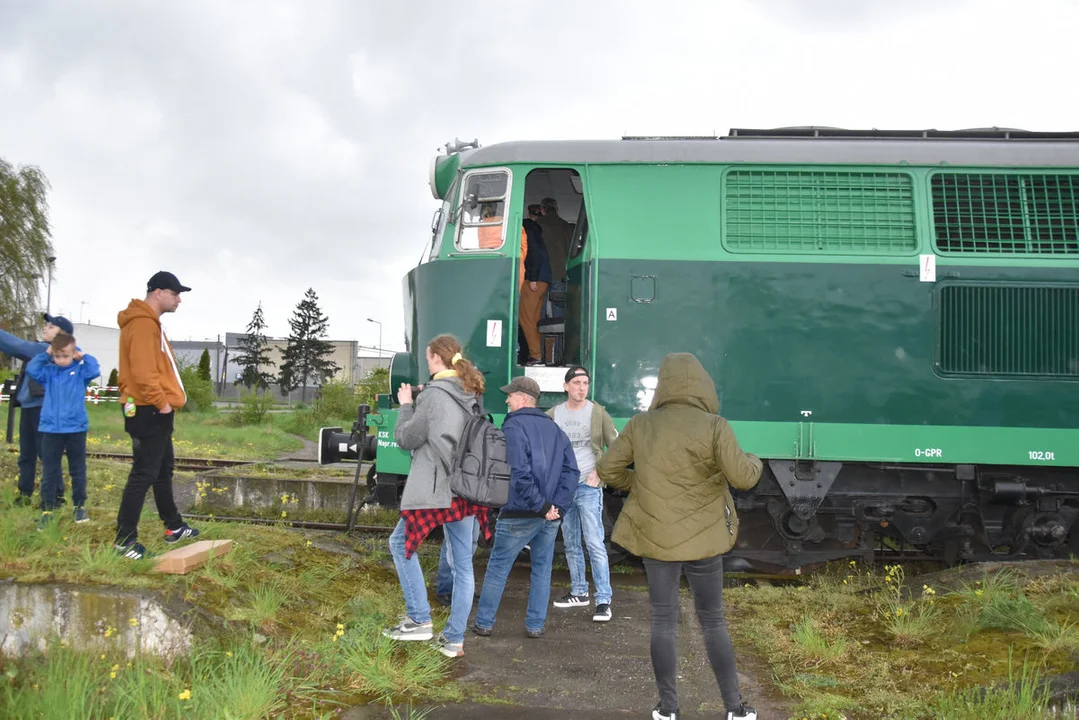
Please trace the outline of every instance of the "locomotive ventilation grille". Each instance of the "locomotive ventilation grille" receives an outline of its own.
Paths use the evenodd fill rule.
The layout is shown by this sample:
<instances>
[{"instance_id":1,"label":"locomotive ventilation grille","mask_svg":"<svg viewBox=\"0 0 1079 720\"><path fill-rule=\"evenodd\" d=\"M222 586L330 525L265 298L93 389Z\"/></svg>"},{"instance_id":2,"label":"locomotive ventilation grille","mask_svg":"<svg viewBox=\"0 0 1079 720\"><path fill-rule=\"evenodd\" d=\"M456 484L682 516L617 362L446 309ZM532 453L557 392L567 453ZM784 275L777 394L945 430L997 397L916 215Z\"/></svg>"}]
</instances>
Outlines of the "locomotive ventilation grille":
<instances>
[{"instance_id":1,"label":"locomotive ventilation grille","mask_svg":"<svg viewBox=\"0 0 1079 720\"><path fill-rule=\"evenodd\" d=\"M940 289L940 341L939 368L944 373L1040 378L1079 378L1079 286L1002 286L946 285Z\"/></svg>"},{"instance_id":2,"label":"locomotive ventilation grille","mask_svg":"<svg viewBox=\"0 0 1079 720\"><path fill-rule=\"evenodd\" d=\"M995 253L1078 256L1079 251L1079 175L1043 174L974 174L940 173L932 176L931 187L936 248L941 252L958 253Z\"/></svg>"},{"instance_id":3,"label":"locomotive ventilation grille","mask_svg":"<svg viewBox=\"0 0 1079 720\"><path fill-rule=\"evenodd\" d=\"M910 254L917 251L917 242L912 181L908 174L860 172L733 170L725 176L725 243L728 250L736 252L760 252L884 254Z\"/></svg>"}]
</instances>

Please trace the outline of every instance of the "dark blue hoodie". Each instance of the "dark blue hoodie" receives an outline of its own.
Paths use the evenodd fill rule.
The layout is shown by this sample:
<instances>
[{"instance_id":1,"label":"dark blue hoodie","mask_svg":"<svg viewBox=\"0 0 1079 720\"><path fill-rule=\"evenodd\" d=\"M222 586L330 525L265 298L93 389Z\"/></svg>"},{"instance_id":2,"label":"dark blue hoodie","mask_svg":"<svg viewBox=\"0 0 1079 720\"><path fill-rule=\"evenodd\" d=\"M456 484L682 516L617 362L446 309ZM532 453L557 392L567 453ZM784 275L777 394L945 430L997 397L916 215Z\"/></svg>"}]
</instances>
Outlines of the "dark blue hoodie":
<instances>
[{"instance_id":1,"label":"dark blue hoodie","mask_svg":"<svg viewBox=\"0 0 1079 720\"><path fill-rule=\"evenodd\" d=\"M542 282L550 284L552 280L552 270L546 245L543 239L541 227L533 220L526 218L522 224L526 234L527 242L527 251L524 262L524 281Z\"/></svg>"},{"instance_id":2,"label":"dark blue hoodie","mask_svg":"<svg viewBox=\"0 0 1079 720\"><path fill-rule=\"evenodd\" d=\"M558 508L563 517L578 487L579 472L574 452L567 436L552 419L539 409L526 407L508 414L502 426L507 442L508 457L511 467L511 484L508 501L501 512L508 516L543 516L553 506Z\"/></svg>"}]
</instances>

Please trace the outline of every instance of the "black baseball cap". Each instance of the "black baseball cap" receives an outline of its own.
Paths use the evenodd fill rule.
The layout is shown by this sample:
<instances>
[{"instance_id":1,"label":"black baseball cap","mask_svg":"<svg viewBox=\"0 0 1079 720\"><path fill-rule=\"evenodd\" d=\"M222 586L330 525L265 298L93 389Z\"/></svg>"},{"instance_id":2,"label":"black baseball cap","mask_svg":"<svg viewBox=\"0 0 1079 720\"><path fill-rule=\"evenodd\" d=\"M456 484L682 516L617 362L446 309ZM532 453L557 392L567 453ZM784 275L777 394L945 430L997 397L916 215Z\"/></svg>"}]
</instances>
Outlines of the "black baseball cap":
<instances>
[{"instance_id":1,"label":"black baseball cap","mask_svg":"<svg viewBox=\"0 0 1079 720\"><path fill-rule=\"evenodd\" d=\"M161 289L170 290L177 293L187 292L192 291L190 287L182 285L176 276L170 272L164 271L159 271L150 278L147 284L147 293L151 292L157 289Z\"/></svg>"},{"instance_id":2,"label":"black baseball cap","mask_svg":"<svg viewBox=\"0 0 1079 720\"><path fill-rule=\"evenodd\" d=\"M54 316L47 313L43 315L43 317L45 322L56 326L69 335L74 335L74 330L72 322L65 317L61 316Z\"/></svg>"},{"instance_id":3,"label":"black baseball cap","mask_svg":"<svg viewBox=\"0 0 1079 720\"><path fill-rule=\"evenodd\" d=\"M587 378L590 377L587 369L578 365L570 367L565 376L564 382L569 383L574 377L583 376Z\"/></svg>"},{"instance_id":4,"label":"black baseball cap","mask_svg":"<svg viewBox=\"0 0 1079 720\"><path fill-rule=\"evenodd\" d=\"M525 376L514 377L510 384L501 387L500 390L507 395L517 392L523 393L531 396L537 399L540 397L541 391L537 382L532 378Z\"/></svg>"}]
</instances>

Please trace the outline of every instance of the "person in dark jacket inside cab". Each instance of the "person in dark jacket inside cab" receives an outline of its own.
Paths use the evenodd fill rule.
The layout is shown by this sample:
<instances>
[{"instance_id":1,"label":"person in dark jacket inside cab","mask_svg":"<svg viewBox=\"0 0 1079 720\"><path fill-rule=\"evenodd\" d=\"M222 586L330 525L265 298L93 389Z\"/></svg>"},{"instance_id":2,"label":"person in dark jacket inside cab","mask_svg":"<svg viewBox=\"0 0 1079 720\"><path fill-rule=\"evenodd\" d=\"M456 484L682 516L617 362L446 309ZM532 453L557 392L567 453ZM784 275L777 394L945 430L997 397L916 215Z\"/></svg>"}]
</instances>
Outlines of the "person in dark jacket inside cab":
<instances>
[{"instance_id":1,"label":"person in dark jacket inside cab","mask_svg":"<svg viewBox=\"0 0 1079 720\"><path fill-rule=\"evenodd\" d=\"M519 324L525 336L529 357L525 364L530 366L542 364L542 339L538 329L545 297L552 278L550 261L540 226L534 221L526 219L522 226L527 238L528 249L524 262L524 275L519 306Z\"/></svg>"},{"instance_id":2,"label":"person in dark jacket inside cab","mask_svg":"<svg viewBox=\"0 0 1079 720\"><path fill-rule=\"evenodd\" d=\"M526 635L538 639L543 633L550 593L554 546L560 521L573 498L578 485L579 473L574 452L567 436L550 417L536 407L540 392L539 384L529 377L518 377L501 389L507 396L508 413L502 428L506 438L508 459L511 467L511 483L508 502L501 510L496 525L493 544L484 579L473 632L481 636L490 636L509 573L517 556L526 545L530 546L531 570L530 589L525 621Z\"/></svg>"}]
</instances>

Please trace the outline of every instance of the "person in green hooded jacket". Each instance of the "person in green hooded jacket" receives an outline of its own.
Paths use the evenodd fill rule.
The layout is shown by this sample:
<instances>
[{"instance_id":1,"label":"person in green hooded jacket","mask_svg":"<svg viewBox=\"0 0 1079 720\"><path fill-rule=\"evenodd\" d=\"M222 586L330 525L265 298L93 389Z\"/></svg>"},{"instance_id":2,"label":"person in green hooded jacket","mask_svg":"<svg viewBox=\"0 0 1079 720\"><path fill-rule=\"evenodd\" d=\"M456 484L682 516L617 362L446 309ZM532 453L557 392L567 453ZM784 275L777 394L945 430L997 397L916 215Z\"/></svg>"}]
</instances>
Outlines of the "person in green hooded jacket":
<instances>
[{"instance_id":1,"label":"person in green hooded jacket","mask_svg":"<svg viewBox=\"0 0 1079 720\"><path fill-rule=\"evenodd\" d=\"M759 458L743 452L728 422L718 415L719 402L714 382L694 355L686 353L667 354L660 368L656 390L648 411L633 417L597 464L598 477L609 486L629 493L612 535L612 541L644 559L652 608L651 655L660 700L652 714L653 720L676 720L679 716L676 686L677 660L676 634L680 577L684 571L689 583L708 654L730 720L756 720L757 714L741 699L734 654L725 619L722 600L723 571L722 556L733 547L737 538L738 520L729 487L746 490L756 485L763 469Z\"/></svg>"}]
</instances>

